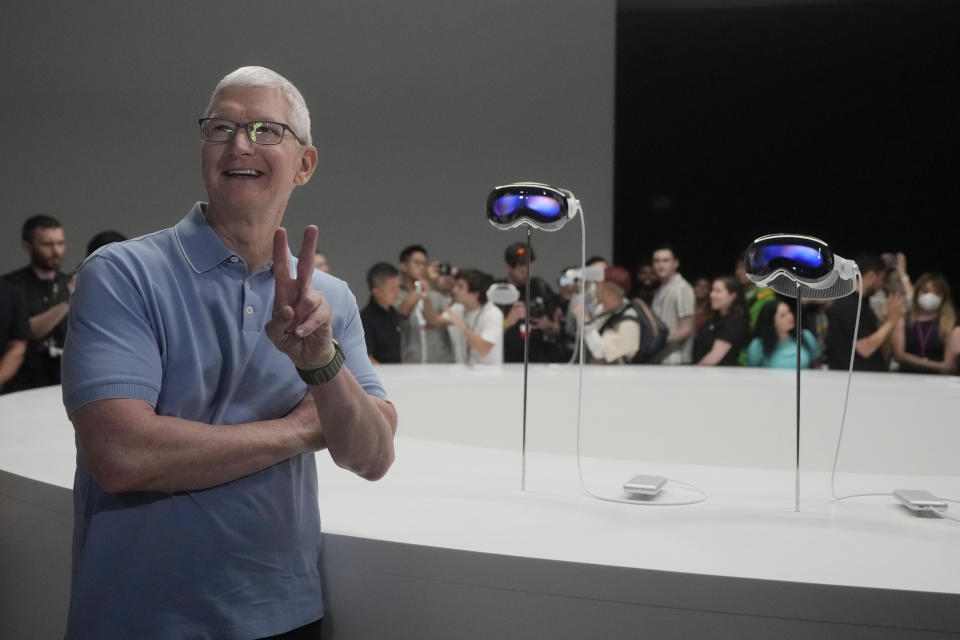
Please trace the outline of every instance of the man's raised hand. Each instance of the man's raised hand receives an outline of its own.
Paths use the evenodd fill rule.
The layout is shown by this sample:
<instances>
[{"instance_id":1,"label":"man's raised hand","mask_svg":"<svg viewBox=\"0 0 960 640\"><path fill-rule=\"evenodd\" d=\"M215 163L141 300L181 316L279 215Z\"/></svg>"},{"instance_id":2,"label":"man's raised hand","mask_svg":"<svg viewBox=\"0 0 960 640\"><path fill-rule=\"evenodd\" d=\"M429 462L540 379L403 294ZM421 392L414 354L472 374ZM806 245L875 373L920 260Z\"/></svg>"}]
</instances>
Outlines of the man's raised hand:
<instances>
[{"instance_id":1,"label":"man's raised hand","mask_svg":"<svg viewBox=\"0 0 960 640\"><path fill-rule=\"evenodd\" d=\"M277 348L288 356L299 369L313 369L321 367L332 361L334 349L332 342L332 312L323 294L311 288L313 272L312 260L315 253L318 234L318 227L309 224L304 231L302 244L298 257L296 278L291 277L288 256L286 229L282 227L275 232L273 248L273 271L275 283L275 292L272 316L265 328L267 335Z\"/></svg>"}]
</instances>

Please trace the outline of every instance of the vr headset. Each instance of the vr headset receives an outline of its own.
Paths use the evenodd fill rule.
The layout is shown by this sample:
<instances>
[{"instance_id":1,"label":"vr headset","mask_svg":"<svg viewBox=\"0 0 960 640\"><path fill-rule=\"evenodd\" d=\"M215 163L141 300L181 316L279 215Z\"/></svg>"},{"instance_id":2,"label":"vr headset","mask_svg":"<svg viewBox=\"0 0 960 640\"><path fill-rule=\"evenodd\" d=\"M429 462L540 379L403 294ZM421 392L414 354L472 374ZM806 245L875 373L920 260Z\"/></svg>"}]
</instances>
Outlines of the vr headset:
<instances>
[{"instance_id":1,"label":"vr headset","mask_svg":"<svg viewBox=\"0 0 960 640\"><path fill-rule=\"evenodd\" d=\"M792 234L773 234L756 238L747 250L744 259L747 277L759 286L770 288L785 296L824 300L843 297L855 291L855 280L858 268L855 262L834 254L826 243L815 237Z\"/></svg>"},{"instance_id":2,"label":"vr headset","mask_svg":"<svg viewBox=\"0 0 960 640\"><path fill-rule=\"evenodd\" d=\"M523 225L546 231L555 231L560 229L581 210L579 202L570 191L554 188L544 184L533 182L522 182L497 187L488 195L486 208L488 221L497 229L506 230Z\"/></svg>"}]
</instances>

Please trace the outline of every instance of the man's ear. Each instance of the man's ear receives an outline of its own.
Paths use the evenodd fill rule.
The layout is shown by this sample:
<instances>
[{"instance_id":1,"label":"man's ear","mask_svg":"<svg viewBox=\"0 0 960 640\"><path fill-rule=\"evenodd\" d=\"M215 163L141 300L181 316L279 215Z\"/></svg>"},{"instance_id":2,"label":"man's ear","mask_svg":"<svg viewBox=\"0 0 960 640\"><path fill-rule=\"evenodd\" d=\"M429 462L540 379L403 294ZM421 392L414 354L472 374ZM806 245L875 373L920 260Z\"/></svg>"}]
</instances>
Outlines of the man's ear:
<instances>
[{"instance_id":1,"label":"man's ear","mask_svg":"<svg viewBox=\"0 0 960 640\"><path fill-rule=\"evenodd\" d=\"M312 145L305 145L302 153L298 170L294 177L294 184L299 185L303 185L308 182L318 163L318 150Z\"/></svg>"}]
</instances>

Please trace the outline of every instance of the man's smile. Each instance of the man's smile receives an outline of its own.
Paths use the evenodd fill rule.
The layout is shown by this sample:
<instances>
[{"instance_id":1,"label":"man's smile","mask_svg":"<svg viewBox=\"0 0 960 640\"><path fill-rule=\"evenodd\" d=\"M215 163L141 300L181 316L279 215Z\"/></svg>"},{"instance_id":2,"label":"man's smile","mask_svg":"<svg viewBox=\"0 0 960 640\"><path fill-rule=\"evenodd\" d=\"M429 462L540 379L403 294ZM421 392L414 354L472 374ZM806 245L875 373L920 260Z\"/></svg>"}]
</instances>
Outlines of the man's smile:
<instances>
[{"instance_id":1,"label":"man's smile","mask_svg":"<svg viewBox=\"0 0 960 640\"><path fill-rule=\"evenodd\" d=\"M243 178L250 177L255 178L263 175L261 172L253 169L228 169L223 172L223 175L230 177L239 177Z\"/></svg>"}]
</instances>

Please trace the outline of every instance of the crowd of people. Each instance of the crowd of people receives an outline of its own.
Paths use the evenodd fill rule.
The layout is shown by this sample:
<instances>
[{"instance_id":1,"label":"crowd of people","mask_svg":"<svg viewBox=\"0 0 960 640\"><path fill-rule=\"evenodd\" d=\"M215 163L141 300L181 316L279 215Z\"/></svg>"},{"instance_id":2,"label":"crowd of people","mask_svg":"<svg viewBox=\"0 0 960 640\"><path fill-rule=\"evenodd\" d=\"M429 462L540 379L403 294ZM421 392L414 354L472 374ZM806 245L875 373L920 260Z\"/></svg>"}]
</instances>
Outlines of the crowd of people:
<instances>
[{"instance_id":1,"label":"crowd of people","mask_svg":"<svg viewBox=\"0 0 960 640\"><path fill-rule=\"evenodd\" d=\"M524 337L529 337L530 362L575 362L581 313L585 320L582 330L588 363L647 364L795 368L799 333L800 365L804 368L848 369L853 348L856 370L956 374L960 354L960 331L948 281L938 273L925 273L912 281L903 254L862 255L857 258L864 301L857 325L858 295L827 301L801 300L801 325L796 322L797 301L751 283L741 258L730 274L688 282L679 271L680 262L672 247L665 245L653 250L650 263L640 266L635 273L594 256L586 263L603 277L581 288L575 267L562 270L553 289L543 278L531 274L529 324L527 328L526 283L536 257L520 242L506 247L502 279L475 269L461 269L431 261L426 247L411 244L400 252L398 269L387 263L376 263L367 276L372 298L362 313L370 358L374 363L435 363L456 362L476 364L524 361ZM497 305L487 299L486 292L493 283L506 283L517 289L517 302Z\"/></svg>"},{"instance_id":2,"label":"crowd of people","mask_svg":"<svg viewBox=\"0 0 960 640\"><path fill-rule=\"evenodd\" d=\"M431 261L426 247L415 244L401 250L396 265L378 261L366 274L370 299L361 312L369 359L374 363L450 363L491 364L523 361L524 339L529 333L530 362L575 362L581 309L586 320L583 331L588 363L623 364L682 364L795 368L799 330L801 367L845 369L849 366L858 295L823 302L802 300L801 327L796 327L796 301L755 286L747 277L742 259L736 262L733 274L687 281L679 270L680 262L671 246L659 246L635 273L594 256L586 264L602 270L603 280L588 283L583 294L573 266L560 272L555 288L539 276L531 275L529 332L526 326L526 272L535 265L535 254L522 243L513 243L504 252L504 271L500 280L480 270ZM948 281L935 271L910 279L903 254L865 255L857 257L865 300L857 332L854 368L858 370L956 374L960 355L960 328ZM31 263L0 278L0 393L60 384L60 360L66 333L66 318L76 279L60 269L66 241L61 223L52 217L38 214L23 223L22 246ZM518 301L501 306L487 299L487 291L493 283L508 283L517 289ZM87 255L108 243L126 239L116 231L106 231L89 240ZM313 268L329 273L326 256L316 253Z\"/></svg>"}]
</instances>

